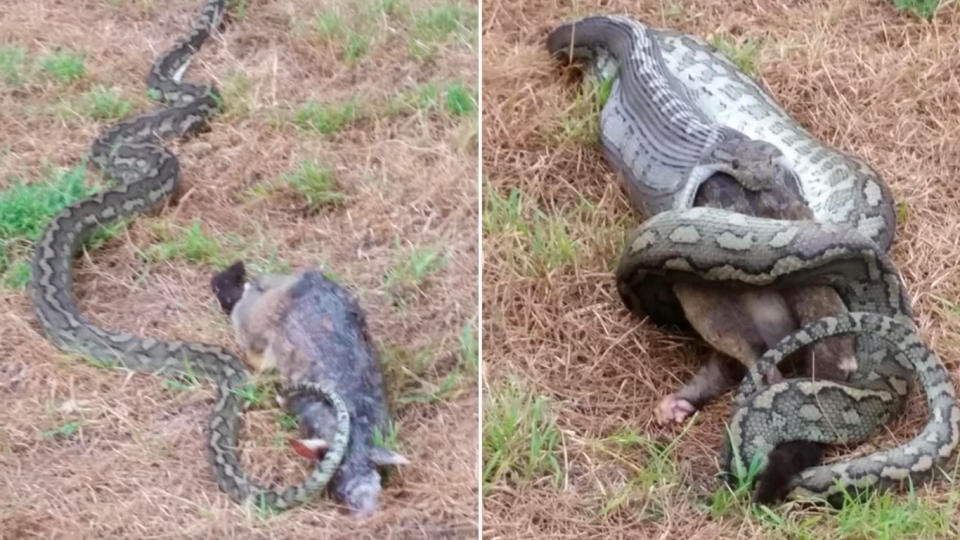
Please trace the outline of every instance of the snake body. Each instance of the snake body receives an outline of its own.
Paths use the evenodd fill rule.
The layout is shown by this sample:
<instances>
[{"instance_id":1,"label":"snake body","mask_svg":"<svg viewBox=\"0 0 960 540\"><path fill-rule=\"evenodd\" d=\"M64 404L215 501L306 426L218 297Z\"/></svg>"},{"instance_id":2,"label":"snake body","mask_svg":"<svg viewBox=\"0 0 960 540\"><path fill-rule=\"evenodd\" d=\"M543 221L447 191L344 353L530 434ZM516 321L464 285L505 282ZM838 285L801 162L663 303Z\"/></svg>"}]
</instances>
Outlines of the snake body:
<instances>
[{"instance_id":1,"label":"snake body","mask_svg":"<svg viewBox=\"0 0 960 540\"><path fill-rule=\"evenodd\" d=\"M174 376L199 376L215 381L217 397L209 425L208 455L218 486L236 501L254 500L259 505L282 509L307 501L324 488L340 464L347 445L350 422L347 406L332 386L316 383L295 385L287 389L291 394L311 393L329 401L336 411L338 431L323 461L302 483L281 491L267 490L246 478L237 459L238 430L243 407L237 392L248 380L241 362L229 351L219 346L175 341L167 342L101 328L79 313L72 292L74 255L92 231L124 217L138 215L161 205L176 192L179 180L179 161L163 144L164 139L193 135L218 111L220 98L216 88L181 81L190 61L220 22L224 9L224 0L210 0L204 6L191 32L181 39L152 65L146 81L151 92L165 104L161 109L120 122L97 137L92 148L92 160L109 177L117 181L117 185L67 207L53 219L37 243L32 268L31 294L35 311L47 338L62 350L105 360L112 360L125 368Z\"/></svg>"},{"instance_id":2,"label":"snake body","mask_svg":"<svg viewBox=\"0 0 960 540\"><path fill-rule=\"evenodd\" d=\"M784 338L752 366L740 388L726 446L727 469L746 467L757 455L762 461L778 443L797 440L831 443L850 443L865 440L901 409L913 378L918 377L927 397L931 418L921 435L903 445L862 458L811 468L791 480L791 497L810 495L829 497L849 488L886 487L925 476L954 451L960 438L960 414L954 389L944 366L916 335L909 301L898 273L886 253L893 238L895 221L889 189L867 164L818 141L797 124L753 80L703 42L682 34L655 30L625 17L597 16L561 25L549 35L547 47L555 57L592 61L595 67L612 60L620 69L601 114L601 142L609 161L623 174L633 203L653 216L634 233L621 258L617 272L618 289L628 307L653 314L676 312L663 304L677 303L670 284L685 281L732 287L793 287L817 284L833 286L851 312L817 321ZM712 208L690 208L700 183L714 174L728 174L749 191L763 188L764 179L799 183L815 220L793 221L760 218ZM829 336L855 333L859 367L847 383L793 379L767 386L761 374L793 351Z\"/></svg>"}]
</instances>

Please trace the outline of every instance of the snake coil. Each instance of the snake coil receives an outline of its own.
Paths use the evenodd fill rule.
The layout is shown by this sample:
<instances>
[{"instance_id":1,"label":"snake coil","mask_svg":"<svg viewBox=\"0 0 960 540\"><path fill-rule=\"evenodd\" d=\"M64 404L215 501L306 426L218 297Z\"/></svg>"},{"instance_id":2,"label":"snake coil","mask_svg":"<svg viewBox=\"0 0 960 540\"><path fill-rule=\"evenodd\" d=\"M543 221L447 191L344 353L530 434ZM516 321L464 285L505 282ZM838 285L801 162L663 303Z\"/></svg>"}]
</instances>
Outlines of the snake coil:
<instances>
[{"instance_id":1,"label":"snake coil","mask_svg":"<svg viewBox=\"0 0 960 540\"><path fill-rule=\"evenodd\" d=\"M601 113L601 143L609 162L624 176L633 204L652 216L636 230L622 254L616 274L619 291L628 308L653 315L671 312L664 304L677 303L671 285L679 281L706 283L722 287L788 287L825 284L834 287L850 312L821 319L784 338L755 363L740 386L724 456L728 470L745 469L756 456L762 461L779 443L800 440L828 443L851 443L866 440L901 409L912 380L918 377L926 395L931 418L922 432L908 443L872 455L807 469L791 481L789 497L811 495L829 498L849 488L889 487L926 477L954 451L960 439L960 415L955 390L943 365L916 335L909 301L897 270L886 253L893 239L895 220L889 187L862 161L818 141L795 122L765 90L710 46L685 34L653 29L624 16L593 16L559 26L548 36L547 47L557 59L586 61L595 74L608 77L613 69L620 69ZM747 190L761 189L763 178L798 182L815 220L792 221L761 218L718 209L691 206L700 183L716 172L730 175ZM858 368L845 383L793 378L768 386L760 375L792 352L824 338L841 334L855 334Z\"/></svg>"},{"instance_id":2,"label":"snake coil","mask_svg":"<svg viewBox=\"0 0 960 540\"><path fill-rule=\"evenodd\" d=\"M49 340L64 351L117 362L121 367L173 376L203 376L216 382L217 399L209 423L208 455L218 486L236 501L252 500L270 508L285 509L307 501L324 488L341 463L349 436L350 422L348 407L335 389L325 384L303 384L288 388L293 393L310 392L329 402L335 409L338 431L323 460L302 483L281 491L267 490L245 477L236 455L239 425L243 408L237 391L248 381L243 365L231 352L218 346L177 341L166 342L101 328L80 314L73 299L73 256L93 230L124 217L140 214L163 204L177 189L179 178L179 159L162 144L164 139L195 134L218 110L221 98L215 88L181 81L194 56L220 22L225 8L225 0L210 0L205 4L192 30L153 64L145 81L152 95L165 104L163 108L121 122L102 133L93 143L92 160L107 176L119 181L117 186L68 206L53 219L36 245L32 269L31 293L35 312Z\"/></svg>"}]
</instances>

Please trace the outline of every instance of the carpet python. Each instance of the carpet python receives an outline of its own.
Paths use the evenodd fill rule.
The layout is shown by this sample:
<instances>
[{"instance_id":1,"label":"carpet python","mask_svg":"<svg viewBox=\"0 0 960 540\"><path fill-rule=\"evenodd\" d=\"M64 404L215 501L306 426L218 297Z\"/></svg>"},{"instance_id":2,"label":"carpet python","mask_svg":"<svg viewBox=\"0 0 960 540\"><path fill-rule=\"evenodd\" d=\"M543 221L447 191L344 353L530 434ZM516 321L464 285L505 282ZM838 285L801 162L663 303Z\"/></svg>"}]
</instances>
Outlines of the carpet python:
<instances>
[{"instance_id":1,"label":"carpet python","mask_svg":"<svg viewBox=\"0 0 960 540\"><path fill-rule=\"evenodd\" d=\"M706 43L681 33L653 29L623 16L594 16L561 25L548 36L547 47L557 59L585 61L595 76L616 76L601 114L601 141L606 157L625 179L632 203L650 216L630 238L615 273L621 297L629 308L652 315L675 312L671 283L683 281L734 287L791 287L815 284L835 287L850 312L821 319L784 338L751 366L739 389L725 447L724 463L728 471L746 470L756 456L762 467L769 452L779 443L797 440L842 444L864 441L900 411L915 376L925 392L931 418L921 433L905 444L863 457L810 468L791 480L790 498L812 496L829 498L848 489L897 486L929 476L955 449L960 438L960 415L954 387L943 365L916 334L910 303L898 272L886 253L894 237L895 219L889 188L867 164L819 141L800 126L757 83ZM717 172L730 175L747 190L757 190L772 179L794 178L799 184L815 220L793 221L766 219L712 208L690 207L701 183ZM763 376L772 365L804 346L838 334L855 334L858 366L847 383L795 378L768 385Z\"/></svg>"},{"instance_id":2,"label":"carpet python","mask_svg":"<svg viewBox=\"0 0 960 540\"><path fill-rule=\"evenodd\" d=\"M332 387L315 383L295 385L286 389L291 394L312 393L330 402L335 408L339 431L324 458L302 483L280 491L268 490L247 479L241 469L236 453L242 406L238 392L248 379L241 362L229 351L218 346L176 341L166 342L99 327L79 313L73 297L73 257L87 237L99 227L125 217L140 214L161 205L176 192L179 180L179 159L162 144L164 139L193 135L219 110L220 96L215 87L188 83L181 80L195 54L218 26L225 8L225 0L209 0L204 6L191 32L180 40L151 66L146 82L151 94L164 104L163 108L118 123L98 136L92 146L92 159L107 176L117 181L117 186L70 205L54 218L37 243L32 268L31 294L38 319L49 339L62 350L114 362L125 368L174 376L200 376L215 380L217 394L215 407L209 423L208 455L218 486L236 501L251 500L259 505L283 510L306 501L323 490L342 460L349 436L350 418L346 404Z\"/></svg>"}]
</instances>

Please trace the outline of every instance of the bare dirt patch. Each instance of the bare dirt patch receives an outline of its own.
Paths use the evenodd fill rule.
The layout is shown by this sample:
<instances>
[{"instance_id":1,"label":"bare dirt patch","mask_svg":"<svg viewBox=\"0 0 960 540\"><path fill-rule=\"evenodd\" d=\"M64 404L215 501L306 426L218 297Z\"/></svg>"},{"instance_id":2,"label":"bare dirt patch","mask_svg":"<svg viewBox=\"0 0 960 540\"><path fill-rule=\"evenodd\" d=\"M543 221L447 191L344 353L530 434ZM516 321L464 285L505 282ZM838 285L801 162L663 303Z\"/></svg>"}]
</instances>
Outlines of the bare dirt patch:
<instances>
[{"instance_id":1,"label":"bare dirt patch","mask_svg":"<svg viewBox=\"0 0 960 540\"><path fill-rule=\"evenodd\" d=\"M276 270L317 266L332 272L357 294L383 356L400 448L413 464L388 476L378 514L361 523L343 514L328 497L276 516L232 503L215 485L206 460L204 432L214 393L206 383L189 390L158 377L102 368L62 354L44 339L25 291L5 286L0 293L0 332L5 347L0 367L0 538L201 537L274 538L314 537L421 538L473 537L477 527L477 431L476 360L469 359L477 311L476 164L476 5L423 1L336 3L338 2L236 1L224 32L207 42L185 79L215 82L224 92L226 111L213 120L210 132L172 146L181 159L182 188L179 203L152 217L142 218L77 263L75 292L84 311L102 325L153 337L231 344L232 334L209 289L209 278L220 265L240 257L255 267ZM19 178L38 183L46 166L75 167L97 134L111 123L85 114L84 96L98 85L112 88L138 112L154 106L145 98L144 77L151 62L192 24L200 0L6 2L0 12L0 45L25 51L18 82L0 64L0 189ZM284 432L272 401L247 412L241 451L249 472L264 482L292 482L306 474L306 465L285 446ZM344 202L314 210L281 178L308 160L334 171ZM310 101L321 107L352 103L358 112L332 133L295 127L296 113ZM194 223L219 249L191 261L187 255L158 256L150 249L185 237ZM58 80L36 67L37 60L59 49L80 52L86 72L77 80ZM439 262L422 274L401 274L401 288L387 278L422 252L436 253ZM341 33L326 37L317 31L317 13L337 12L345 22ZM429 15L450 5L460 6L434 23L456 28L431 34ZM447 105L451 85L461 85L460 105Z\"/></svg>"},{"instance_id":2,"label":"bare dirt patch","mask_svg":"<svg viewBox=\"0 0 960 540\"><path fill-rule=\"evenodd\" d=\"M577 79L548 59L544 43L547 33L562 20L593 13L624 13L654 25L678 29L705 38L721 36L733 43L757 42L757 76L793 117L823 140L865 158L888 182L901 209L893 255L913 299L920 333L953 373L960 363L960 275L956 262L960 256L960 192L953 182L960 168L960 85L956 68L960 42L960 12L945 4L932 24L896 11L891 2L575 2L491 0L483 5L483 99L484 243L483 290L485 403L516 380L530 393L548 398L560 441L553 455L560 469L547 463L530 475L519 469L484 488L484 528L486 537L663 538L837 536L842 517L824 516L822 511L791 508L778 521L750 511L710 512L723 425L730 412L729 397L707 407L673 449L664 447L678 436L676 430L657 427L652 412L659 399L688 379L706 358L707 350L694 336L677 336L630 315L618 299L611 271L629 230L643 218L632 209L596 143L585 139L571 119L577 117ZM944 480L916 492L946 520L937 534L953 534L959 525L952 515L951 487ZM908 414L874 444L886 445L905 440L927 419L921 399L911 399ZM510 217L508 200L519 194L519 217ZM501 222L491 221L493 205L500 209ZM847 535L872 535L856 528Z\"/></svg>"}]
</instances>

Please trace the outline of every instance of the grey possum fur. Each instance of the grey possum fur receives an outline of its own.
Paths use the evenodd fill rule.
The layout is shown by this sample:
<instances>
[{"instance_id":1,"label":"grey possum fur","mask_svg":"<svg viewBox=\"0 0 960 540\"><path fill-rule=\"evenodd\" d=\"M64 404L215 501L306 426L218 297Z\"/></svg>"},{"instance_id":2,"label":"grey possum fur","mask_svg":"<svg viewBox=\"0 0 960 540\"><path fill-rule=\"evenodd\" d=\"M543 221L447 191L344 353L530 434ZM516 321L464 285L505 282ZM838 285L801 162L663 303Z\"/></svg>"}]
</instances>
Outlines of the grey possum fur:
<instances>
[{"instance_id":1,"label":"grey possum fur","mask_svg":"<svg viewBox=\"0 0 960 540\"><path fill-rule=\"evenodd\" d=\"M269 274L247 279L242 262L238 262L212 278L212 287L224 311L230 314L238 343L244 353L244 361L254 372L276 368L288 383L325 381L332 384L347 404L352 419L347 451L340 467L330 483L331 495L358 516L368 515L377 509L381 487L380 466L408 464L403 456L374 444L375 431L386 435L389 422L379 358L369 338L364 315L353 296L345 289L318 271L308 270L290 275ZM303 445L313 450L322 450L335 434L335 414L329 403L303 394L287 400L285 405L299 419Z\"/></svg>"}]
</instances>

